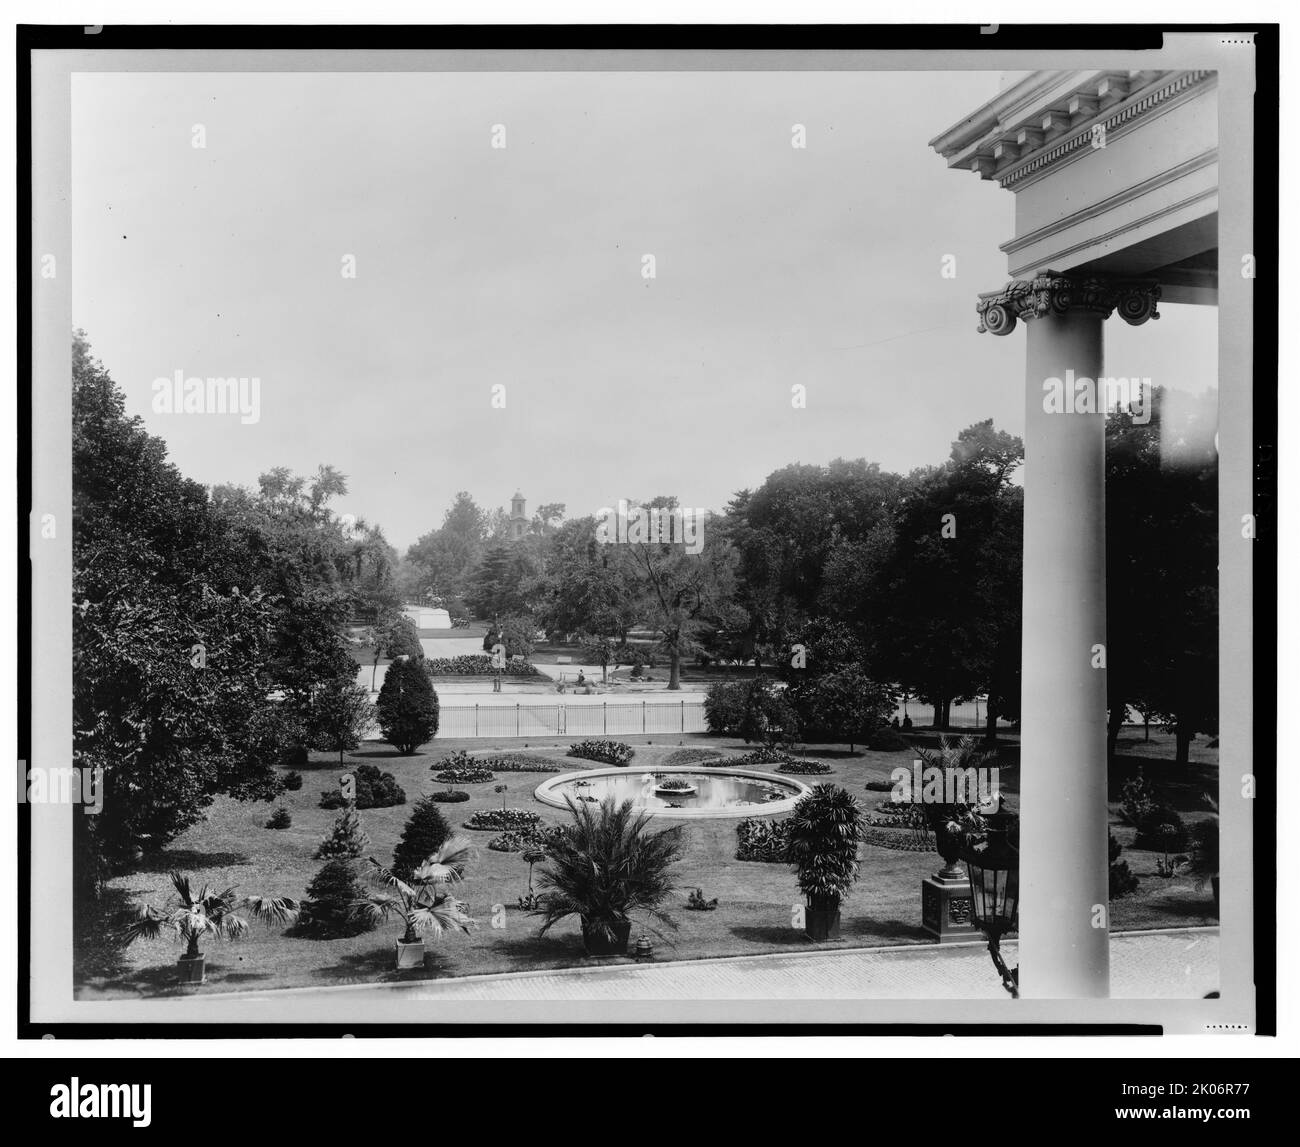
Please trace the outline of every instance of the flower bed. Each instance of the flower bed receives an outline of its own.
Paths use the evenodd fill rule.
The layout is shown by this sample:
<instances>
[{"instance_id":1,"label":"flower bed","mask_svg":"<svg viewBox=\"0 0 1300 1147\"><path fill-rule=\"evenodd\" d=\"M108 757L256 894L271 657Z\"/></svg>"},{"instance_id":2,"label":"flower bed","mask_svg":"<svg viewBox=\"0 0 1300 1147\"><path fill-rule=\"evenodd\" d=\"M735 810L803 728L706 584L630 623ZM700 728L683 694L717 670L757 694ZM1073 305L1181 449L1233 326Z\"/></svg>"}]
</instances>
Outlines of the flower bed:
<instances>
[{"instance_id":1,"label":"flower bed","mask_svg":"<svg viewBox=\"0 0 1300 1147\"><path fill-rule=\"evenodd\" d=\"M435 773L435 777L438 781L449 784L458 783L479 783L494 780L494 773L490 770L477 765L471 766L452 766Z\"/></svg>"},{"instance_id":2,"label":"flower bed","mask_svg":"<svg viewBox=\"0 0 1300 1147\"><path fill-rule=\"evenodd\" d=\"M553 773L560 772L561 768L553 763L552 759L539 754L520 752L472 759L481 766L498 772L524 772Z\"/></svg>"},{"instance_id":3,"label":"flower bed","mask_svg":"<svg viewBox=\"0 0 1300 1147\"><path fill-rule=\"evenodd\" d=\"M465 828L473 830L496 830L501 831L524 830L541 824L541 815L527 810L506 808L481 810L472 815L464 824Z\"/></svg>"},{"instance_id":4,"label":"flower bed","mask_svg":"<svg viewBox=\"0 0 1300 1147\"><path fill-rule=\"evenodd\" d=\"M494 669L490 656L486 654L459 655L453 658L436 658L426 659L427 672L432 676L492 676L500 672L507 677L536 677L539 673L538 669L523 658L515 657L507 659L504 669L499 671Z\"/></svg>"},{"instance_id":5,"label":"flower bed","mask_svg":"<svg viewBox=\"0 0 1300 1147\"><path fill-rule=\"evenodd\" d=\"M721 756L717 750L692 747L674 749L663 759L662 765L666 767L673 766L681 766L705 762L715 765L725 766L734 764L736 759Z\"/></svg>"},{"instance_id":6,"label":"flower bed","mask_svg":"<svg viewBox=\"0 0 1300 1147\"><path fill-rule=\"evenodd\" d=\"M461 803L469 800L470 794L464 791L452 790L447 790L437 791L430 794L430 799L436 802L445 803Z\"/></svg>"},{"instance_id":7,"label":"flower bed","mask_svg":"<svg viewBox=\"0 0 1300 1147\"><path fill-rule=\"evenodd\" d=\"M570 745L567 756L619 766L626 766L636 753L628 743L610 740L588 740Z\"/></svg>"},{"instance_id":8,"label":"flower bed","mask_svg":"<svg viewBox=\"0 0 1300 1147\"><path fill-rule=\"evenodd\" d=\"M737 859L773 863L787 863L788 822L756 818L746 818L737 824Z\"/></svg>"}]
</instances>

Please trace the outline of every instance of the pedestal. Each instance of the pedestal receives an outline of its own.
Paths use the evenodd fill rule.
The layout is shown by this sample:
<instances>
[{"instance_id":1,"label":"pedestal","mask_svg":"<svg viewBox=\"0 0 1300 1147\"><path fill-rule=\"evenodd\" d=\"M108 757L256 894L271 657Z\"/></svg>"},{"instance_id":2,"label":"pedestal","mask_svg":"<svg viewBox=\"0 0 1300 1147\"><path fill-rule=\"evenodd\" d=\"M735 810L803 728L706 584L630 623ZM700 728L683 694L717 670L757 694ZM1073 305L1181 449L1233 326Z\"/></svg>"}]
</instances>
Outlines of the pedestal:
<instances>
[{"instance_id":1,"label":"pedestal","mask_svg":"<svg viewBox=\"0 0 1300 1147\"><path fill-rule=\"evenodd\" d=\"M972 895L968 880L965 875L958 877L949 877L940 872L923 880L921 894L923 927L935 937L940 944L948 942L978 940L981 934L972 922Z\"/></svg>"}]
</instances>

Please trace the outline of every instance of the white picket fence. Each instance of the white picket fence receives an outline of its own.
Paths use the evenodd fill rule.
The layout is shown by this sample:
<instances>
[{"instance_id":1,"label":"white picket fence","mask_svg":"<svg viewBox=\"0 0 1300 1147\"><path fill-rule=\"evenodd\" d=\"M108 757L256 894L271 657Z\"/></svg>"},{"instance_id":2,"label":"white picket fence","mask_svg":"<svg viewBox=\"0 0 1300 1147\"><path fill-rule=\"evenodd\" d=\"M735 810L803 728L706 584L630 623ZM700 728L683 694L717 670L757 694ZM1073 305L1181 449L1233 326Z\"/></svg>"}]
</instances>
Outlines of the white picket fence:
<instances>
[{"instance_id":1,"label":"white picket fence","mask_svg":"<svg viewBox=\"0 0 1300 1147\"><path fill-rule=\"evenodd\" d=\"M570 735L588 736L646 734L697 733L707 731L703 703L696 701L665 702L661 701L620 702L568 706L563 703L500 705L441 705L438 738L511 737Z\"/></svg>"}]
</instances>

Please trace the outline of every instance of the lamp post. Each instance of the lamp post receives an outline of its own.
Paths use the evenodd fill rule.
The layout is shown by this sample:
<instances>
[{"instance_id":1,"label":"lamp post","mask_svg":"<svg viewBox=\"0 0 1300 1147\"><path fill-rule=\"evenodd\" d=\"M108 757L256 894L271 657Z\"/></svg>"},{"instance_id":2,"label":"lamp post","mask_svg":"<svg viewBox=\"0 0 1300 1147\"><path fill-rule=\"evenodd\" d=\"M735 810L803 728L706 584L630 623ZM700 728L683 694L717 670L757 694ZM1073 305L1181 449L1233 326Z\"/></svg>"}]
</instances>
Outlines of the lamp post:
<instances>
[{"instance_id":1,"label":"lamp post","mask_svg":"<svg viewBox=\"0 0 1300 1147\"><path fill-rule=\"evenodd\" d=\"M998 811L980 816L983 826L967 834L961 850L961 858L966 864L972 899L972 916L975 924L986 937L991 958L1002 979L1003 985L1013 998L1019 998L1018 968L1008 968L1000 950L1001 938L1018 930L1019 866L1018 817L1003 811L999 799Z\"/></svg>"}]
</instances>

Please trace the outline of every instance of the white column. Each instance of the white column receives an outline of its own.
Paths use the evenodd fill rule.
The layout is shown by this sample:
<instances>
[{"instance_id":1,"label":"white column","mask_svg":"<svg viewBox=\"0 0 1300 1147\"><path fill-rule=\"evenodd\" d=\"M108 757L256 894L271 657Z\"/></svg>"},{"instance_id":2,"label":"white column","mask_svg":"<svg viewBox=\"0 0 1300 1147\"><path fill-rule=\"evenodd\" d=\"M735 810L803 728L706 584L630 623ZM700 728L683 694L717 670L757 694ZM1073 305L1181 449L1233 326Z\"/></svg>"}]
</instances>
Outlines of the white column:
<instances>
[{"instance_id":1,"label":"white column","mask_svg":"<svg viewBox=\"0 0 1300 1147\"><path fill-rule=\"evenodd\" d=\"M1019 992L1026 998L1095 998L1109 995L1106 706L1106 670L1094 667L1106 638L1104 443L1104 413L1050 413L1044 409L1044 379L1096 379L1103 374L1103 311L1074 307L1061 314L1050 312L1027 321L1021 743Z\"/></svg>"}]
</instances>

